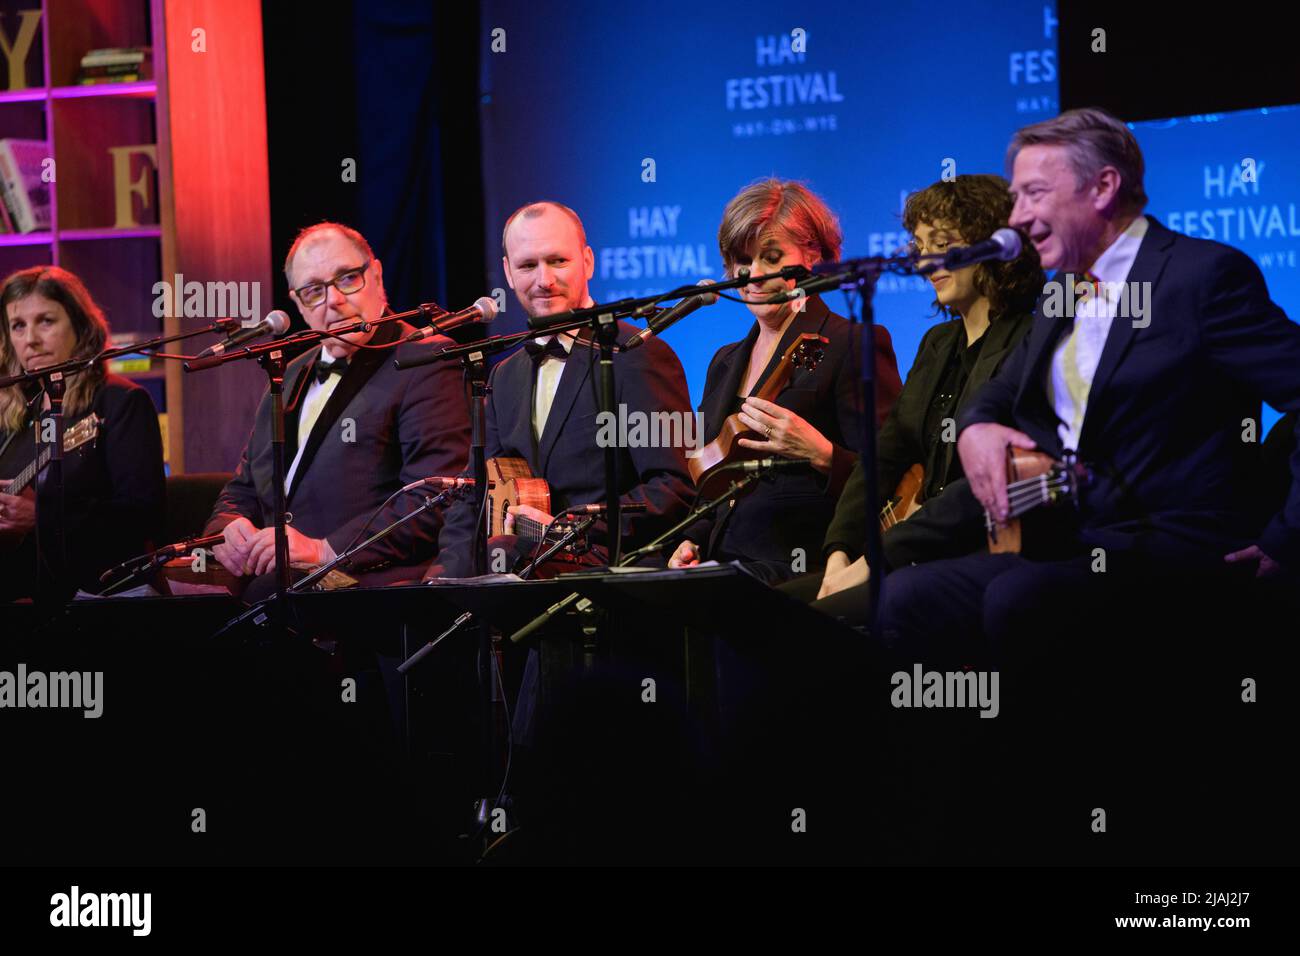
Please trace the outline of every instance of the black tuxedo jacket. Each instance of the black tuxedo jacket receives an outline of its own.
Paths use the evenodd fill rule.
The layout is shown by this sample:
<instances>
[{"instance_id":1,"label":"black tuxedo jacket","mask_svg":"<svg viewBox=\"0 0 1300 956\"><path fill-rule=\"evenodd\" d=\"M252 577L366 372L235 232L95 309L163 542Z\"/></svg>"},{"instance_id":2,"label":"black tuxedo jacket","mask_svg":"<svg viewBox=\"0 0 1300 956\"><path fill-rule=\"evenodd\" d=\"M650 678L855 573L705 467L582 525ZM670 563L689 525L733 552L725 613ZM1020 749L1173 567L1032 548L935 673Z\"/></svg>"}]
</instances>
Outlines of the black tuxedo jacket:
<instances>
[{"instance_id":1,"label":"black tuxedo jacket","mask_svg":"<svg viewBox=\"0 0 1300 956\"><path fill-rule=\"evenodd\" d=\"M515 457L526 459L534 476L544 478L550 486L552 512L558 514L564 507L605 501L604 448L597 444L599 350L578 340L569 354L540 440L533 435L532 416L537 364L522 348L492 368L486 414L485 457ZM684 517L694 495L682 447L618 447L617 456L619 481L623 492L619 501L645 503L646 511L623 516L624 551L646 543ZM653 337L637 350L614 353L616 405L631 413L670 412L691 418L686 378L678 357L667 344ZM470 497L449 509L439 562L444 577L464 577L474 574L472 548L476 519ZM593 543L605 547L605 528L593 525ZM620 322L619 341L626 341L637 329Z\"/></svg>"},{"instance_id":2,"label":"black tuxedo jacket","mask_svg":"<svg viewBox=\"0 0 1300 956\"><path fill-rule=\"evenodd\" d=\"M102 588L97 576L127 559L147 552L159 545L165 517L165 478L158 415L148 391L127 379L109 373L94 395L91 411L103 419L95 442L68 453L63 462L66 565L61 577L70 593L76 586L96 593ZM30 596L35 583L36 550L34 536L29 535L17 549L0 554L7 584L0 586L0 593L11 597ZM45 481L48 470L38 478L38 520L42 543L49 543L49 521L56 507ZM15 443L35 438L30 431L14 437ZM65 416L65 429L84 416ZM21 456L24 464L34 459L34 453ZM4 446L7 435L0 437L0 446Z\"/></svg>"},{"instance_id":3,"label":"black tuxedo jacket","mask_svg":"<svg viewBox=\"0 0 1300 956\"><path fill-rule=\"evenodd\" d=\"M878 499L869 513L865 502L866 482L860 461L856 463L845 486L825 539L824 554L844 550L852 560L861 555L867 532L867 514L877 515L911 465L926 462L929 456L924 429L925 419L958 339L965 339L964 323L958 318L932 326L923 339L898 399L877 437ZM963 484L945 501L949 487L963 475L955 441L942 446L942 475L939 493L923 503L922 510L885 533L886 558L892 566L895 558L906 563L923 560L928 552L945 557L967 552L950 550L949 544L960 540L960 546L983 541L982 512ZM989 324L976 361L955 407L960 411L979 388L990 379L1031 327L1032 313L999 317ZM961 526L972 518L976 519L973 540L968 528L963 536Z\"/></svg>"},{"instance_id":4,"label":"black tuxedo jacket","mask_svg":"<svg viewBox=\"0 0 1300 956\"><path fill-rule=\"evenodd\" d=\"M798 369L774 401L801 416L833 443L831 472L825 476L812 472L768 476L732 508L690 527L687 537L705 547L705 557L721 560L743 559L755 564L754 570L773 582L791 576L797 548L808 565L816 564L825 532L844 484L857 459L860 437L856 366L860 336L846 319L833 313L819 296L813 296L788 326L767 367L762 372L754 391L774 372L787 348L803 333L823 334L830 341L816 369ZM710 364L701 409L704 417L706 442L716 438L743 384L744 373L759 330L756 322L744 340L721 347ZM875 371L877 423L886 420L902 388L890 335L883 325L875 327Z\"/></svg>"},{"instance_id":5,"label":"black tuxedo jacket","mask_svg":"<svg viewBox=\"0 0 1300 956\"><path fill-rule=\"evenodd\" d=\"M340 555L383 500L406 484L420 478L461 474L467 462L469 439L468 409L460 368L455 363L438 362L399 372L393 360L410 359L454 342L441 336L420 343L376 350L358 349L316 421L287 495L286 508L292 515L292 526L309 537L326 539ZM253 430L235 474L218 499L204 534L215 534L240 515L258 527L270 527L274 518L271 441L271 404L269 391L257 409ZM383 565L427 564L436 552L441 515L433 511L413 520L355 557L352 567L363 571ZM291 362L285 372L286 437L285 448L286 473L297 453L298 416L320 354L318 346ZM420 501L415 495L399 496L372 519L370 530L377 531L413 509ZM414 330L400 322L380 326L369 345L391 345Z\"/></svg>"},{"instance_id":6,"label":"black tuxedo jacket","mask_svg":"<svg viewBox=\"0 0 1300 956\"><path fill-rule=\"evenodd\" d=\"M1251 489L1258 479L1259 443L1243 441L1244 419L1259 421L1261 399L1288 413L1300 409L1300 327L1271 302L1260 270L1246 255L1228 246L1175 233L1149 217L1150 223L1127 281L1153 284L1146 327L1118 315L1111 328L1093 381L1077 450L1081 460L1095 466L1095 482L1083 492L1079 514L1080 544L1198 566L1223 567L1222 555L1257 541L1273 559L1292 565L1300 562L1300 452L1291 456L1292 484L1285 504L1261 532L1249 516ZM1032 437L1042 450L1059 455L1058 419L1047 398L1046 383L1054 349L1072 320L1043 315L1041 299L1030 334L959 416L959 429L980 422L998 422L1016 427Z\"/></svg>"}]
</instances>

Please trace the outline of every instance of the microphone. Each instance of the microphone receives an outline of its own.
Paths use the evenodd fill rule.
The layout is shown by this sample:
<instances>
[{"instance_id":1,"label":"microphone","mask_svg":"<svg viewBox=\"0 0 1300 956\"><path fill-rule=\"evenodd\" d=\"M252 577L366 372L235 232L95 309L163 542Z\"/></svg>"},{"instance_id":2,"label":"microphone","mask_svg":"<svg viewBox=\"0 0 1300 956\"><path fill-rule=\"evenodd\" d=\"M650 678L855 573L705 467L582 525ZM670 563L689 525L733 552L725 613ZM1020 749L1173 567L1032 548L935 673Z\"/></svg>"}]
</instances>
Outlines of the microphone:
<instances>
[{"instance_id":1,"label":"microphone","mask_svg":"<svg viewBox=\"0 0 1300 956\"><path fill-rule=\"evenodd\" d=\"M101 583L106 583L120 572L126 570L147 560L156 565L162 564L168 559L183 555L194 549L211 547L224 541L224 534L217 534L193 538L168 545L148 554L132 558L104 572L99 579Z\"/></svg>"},{"instance_id":2,"label":"microphone","mask_svg":"<svg viewBox=\"0 0 1300 956\"><path fill-rule=\"evenodd\" d=\"M802 470L811 465L809 459L797 459L773 458L772 457L733 463L723 468L736 470L746 473L786 473Z\"/></svg>"},{"instance_id":3,"label":"microphone","mask_svg":"<svg viewBox=\"0 0 1300 956\"><path fill-rule=\"evenodd\" d=\"M242 327L230 335L225 341L209 347L198 354L195 358L200 359L221 355L231 348L268 334L279 336L288 331L291 321L287 313L278 309L271 312L257 325L249 327Z\"/></svg>"},{"instance_id":4,"label":"microphone","mask_svg":"<svg viewBox=\"0 0 1300 956\"><path fill-rule=\"evenodd\" d=\"M609 506L605 503L592 503L567 508L558 513L568 515L593 515L606 513ZM647 506L644 502L628 502L620 505L621 514L645 512Z\"/></svg>"},{"instance_id":5,"label":"microphone","mask_svg":"<svg viewBox=\"0 0 1300 956\"><path fill-rule=\"evenodd\" d=\"M433 320L429 326L412 333L403 340L403 344L415 342L446 332L464 325L476 322L489 323L493 321L498 312L495 302L491 297L483 296L476 300L472 306L455 313L445 313Z\"/></svg>"},{"instance_id":6,"label":"microphone","mask_svg":"<svg viewBox=\"0 0 1300 956\"><path fill-rule=\"evenodd\" d=\"M404 486L400 491L407 492L427 486L444 489L474 488L475 482L473 478L433 476L417 480Z\"/></svg>"},{"instance_id":7,"label":"microphone","mask_svg":"<svg viewBox=\"0 0 1300 956\"><path fill-rule=\"evenodd\" d=\"M992 259L1003 261L1013 260L1020 255L1023 245L1022 238L1019 232L1010 228L1000 228L990 238L976 244L951 249L944 254L941 261L932 260L918 267L918 272L923 275L927 275L939 269L955 270Z\"/></svg>"},{"instance_id":8,"label":"microphone","mask_svg":"<svg viewBox=\"0 0 1300 956\"><path fill-rule=\"evenodd\" d=\"M795 288L776 293L760 304L779 304L789 302L825 291L840 288L846 281L843 275L815 275L799 282Z\"/></svg>"},{"instance_id":9,"label":"microphone","mask_svg":"<svg viewBox=\"0 0 1300 956\"><path fill-rule=\"evenodd\" d=\"M638 332L622 345L620 351L629 351L639 346L651 337L659 335L669 327L703 306L714 304L720 299L716 293L708 292L688 297L650 319L645 329ZM712 280L704 279L696 285L705 285L712 284Z\"/></svg>"}]
</instances>

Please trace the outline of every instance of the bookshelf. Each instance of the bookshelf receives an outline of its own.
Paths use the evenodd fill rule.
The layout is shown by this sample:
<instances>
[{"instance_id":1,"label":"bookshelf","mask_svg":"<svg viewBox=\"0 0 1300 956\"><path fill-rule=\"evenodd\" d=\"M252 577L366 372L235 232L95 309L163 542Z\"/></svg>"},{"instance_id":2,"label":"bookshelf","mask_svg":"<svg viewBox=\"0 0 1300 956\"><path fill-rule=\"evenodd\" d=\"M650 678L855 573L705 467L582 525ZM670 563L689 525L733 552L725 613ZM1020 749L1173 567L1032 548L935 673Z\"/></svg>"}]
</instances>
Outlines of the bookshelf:
<instances>
[{"instance_id":1,"label":"bookshelf","mask_svg":"<svg viewBox=\"0 0 1300 956\"><path fill-rule=\"evenodd\" d=\"M263 313L273 307L261 17L259 0L0 0L0 26L11 43L17 38L22 11L40 9L39 25L16 89L7 63L0 59L0 136L44 141L54 162L50 231L0 235L0 276L31 265L57 264L78 274L104 309L114 333L170 334L207 325L218 316L156 316L154 286L179 274L188 282L260 282ZM149 370L126 375L149 389L166 420L167 452L171 472L233 470L266 379L255 365L239 363L187 376L177 363L157 360ZM92 86L76 85L81 57L92 48L152 46L152 77L136 81ZM184 344L196 350L210 341L199 337ZM154 156L126 149L153 146ZM122 184L139 183L133 192Z\"/></svg>"}]
</instances>

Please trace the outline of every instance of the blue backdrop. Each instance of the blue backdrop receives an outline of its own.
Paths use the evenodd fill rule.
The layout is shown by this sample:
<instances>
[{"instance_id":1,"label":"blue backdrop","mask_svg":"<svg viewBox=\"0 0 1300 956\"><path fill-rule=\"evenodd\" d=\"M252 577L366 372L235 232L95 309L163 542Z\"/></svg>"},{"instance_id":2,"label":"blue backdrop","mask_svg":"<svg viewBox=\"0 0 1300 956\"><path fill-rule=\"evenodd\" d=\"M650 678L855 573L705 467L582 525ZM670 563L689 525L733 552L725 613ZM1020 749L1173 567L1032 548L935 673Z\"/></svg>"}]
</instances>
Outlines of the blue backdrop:
<instances>
[{"instance_id":1,"label":"blue backdrop","mask_svg":"<svg viewBox=\"0 0 1300 956\"><path fill-rule=\"evenodd\" d=\"M867 10L862 3L829 3L804 11L770 0L731 5L670 0L652 6L566 3L550 18L537 17L535 5L489 0L483 6L484 30L497 49L483 58L482 118L489 277L493 287L506 288L500 265L500 229L508 214L524 202L547 198L567 203L583 217L597 262L591 292L597 301L666 290L707 277L722 278L715 233L726 201L748 182L770 175L806 181L827 200L843 224L845 257L889 253L905 241L900 224L901 200L908 192L941 178L946 163L958 173L1002 172L1007 139L1017 127L1058 113L1055 5L1033 0L918 5L908 10ZM664 336L682 358L697 406L710 358L719 346L743 337L752 321L742 305L723 301L675 326ZM906 373L933 314L928 283L885 277L876 293L876 318L892 332L901 372ZM512 294L496 331L522 328L523 314ZM836 292L827 301L843 313L844 298Z\"/></svg>"},{"instance_id":2,"label":"blue backdrop","mask_svg":"<svg viewBox=\"0 0 1300 956\"><path fill-rule=\"evenodd\" d=\"M1300 315L1300 107L1294 106L1195 116L1132 124L1146 160L1146 190L1150 200L1147 211L1170 228L1200 238L1212 239L1237 247L1251 256L1262 269L1272 297L1295 321ZM1279 416L1276 411L1265 409L1263 425L1265 432Z\"/></svg>"},{"instance_id":3,"label":"blue backdrop","mask_svg":"<svg viewBox=\"0 0 1300 956\"><path fill-rule=\"evenodd\" d=\"M484 54L481 98L489 281L504 289L498 236L506 215L524 202L551 197L574 207L584 219L597 262L591 292L598 302L661 291L722 273L715 235L725 202L743 185L768 174L805 181L825 197L842 220L845 257L890 253L906 240L899 220L903 196L953 171L1004 173L1005 145L1016 127L1059 113L1054 5L1032 0L987 4L973 2L865 12L859 4L823 4L805 13L767 0L732 7L668 0L651 10L576 3L546 21L518 2L487 0L482 24L497 50ZM1171 228L1238 246L1261 264L1274 299L1294 318L1300 317L1299 108L1273 108L1132 124L1146 156L1149 212ZM709 359L720 345L743 337L752 321L742 305L724 301L671 328L665 337L681 356L697 406ZM914 278L883 277L876 292L876 317L893 334L900 370L905 376L925 329L935 320L929 286ZM522 311L509 293L499 332L522 327ZM829 296L831 307L843 313L847 305L838 293Z\"/></svg>"}]
</instances>

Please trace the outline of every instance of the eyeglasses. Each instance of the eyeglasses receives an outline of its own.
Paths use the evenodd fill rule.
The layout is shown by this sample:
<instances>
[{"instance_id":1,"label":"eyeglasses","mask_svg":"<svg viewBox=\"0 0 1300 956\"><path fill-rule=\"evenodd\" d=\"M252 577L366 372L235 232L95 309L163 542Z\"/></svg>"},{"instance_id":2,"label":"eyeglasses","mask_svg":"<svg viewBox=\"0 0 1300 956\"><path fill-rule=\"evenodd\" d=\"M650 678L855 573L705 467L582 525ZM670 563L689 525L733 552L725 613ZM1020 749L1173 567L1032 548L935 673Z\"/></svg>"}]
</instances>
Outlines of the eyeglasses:
<instances>
[{"instance_id":1,"label":"eyeglasses","mask_svg":"<svg viewBox=\"0 0 1300 956\"><path fill-rule=\"evenodd\" d=\"M907 244L907 249L914 255L942 255L951 248L963 245L961 239L955 238L937 238L927 246L924 242L919 242L915 239Z\"/></svg>"},{"instance_id":2,"label":"eyeglasses","mask_svg":"<svg viewBox=\"0 0 1300 956\"><path fill-rule=\"evenodd\" d=\"M314 308L322 304L326 299L329 287L333 286L341 293L347 295L361 291L365 286L365 273L372 260L368 260L363 266L338 273L332 281L312 283L292 291L306 308Z\"/></svg>"}]
</instances>

